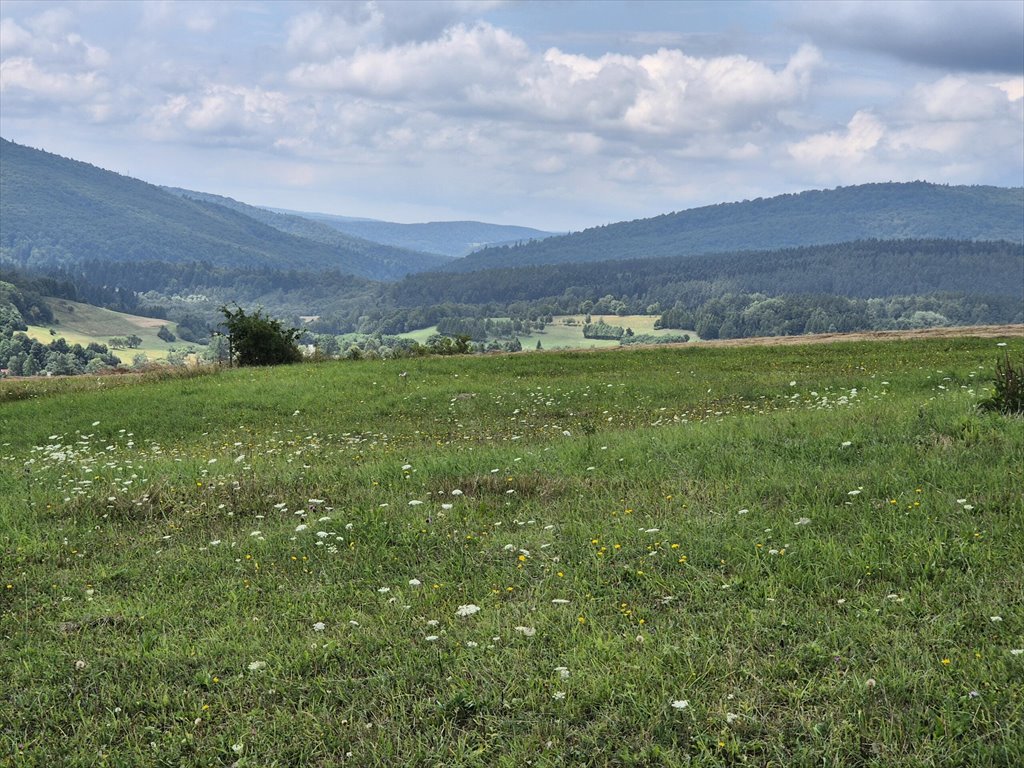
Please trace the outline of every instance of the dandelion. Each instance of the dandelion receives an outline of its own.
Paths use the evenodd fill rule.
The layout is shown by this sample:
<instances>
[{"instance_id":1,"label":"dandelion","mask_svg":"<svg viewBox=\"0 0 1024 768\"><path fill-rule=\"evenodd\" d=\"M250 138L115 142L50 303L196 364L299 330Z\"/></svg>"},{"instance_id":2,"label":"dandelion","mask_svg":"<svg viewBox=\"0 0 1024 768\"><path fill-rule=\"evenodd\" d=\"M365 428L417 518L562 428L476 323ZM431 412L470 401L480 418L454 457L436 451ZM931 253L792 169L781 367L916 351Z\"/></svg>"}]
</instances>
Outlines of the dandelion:
<instances>
[{"instance_id":1,"label":"dandelion","mask_svg":"<svg viewBox=\"0 0 1024 768\"><path fill-rule=\"evenodd\" d=\"M84 670L88 665L86 661L80 659L74 662L74 666L76 670Z\"/></svg>"},{"instance_id":2,"label":"dandelion","mask_svg":"<svg viewBox=\"0 0 1024 768\"><path fill-rule=\"evenodd\" d=\"M874 678L870 678L865 681L865 686L870 689L875 687L876 685L876 681Z\"/></svg>"},{"instance_id":3,"label":"dandelion","mask_svg":"<svg viewBox=\"0 0 1024 768\"><path fill-rule=\"evenodd\" d=\"M686 710L689 706L689 700L673 700L671 703L672 708L679 710Z\"/></svg>"},{"instance_id":4,"label":"dandelion","mask_svg":"<svg viewBox=\"0 0 1024 768\"><path fill-rule=\"evenodd\" d=\"M455 613L457 617L468 617L473 615L480 611L480 607L474 604L465 604L458 607Z\"/></svg>"},{"instance_id":5,"label":"dandelion","mask_svg":"<svg viewBox=\"0 0 1024 768\"><path fill-rule=\"evenodd\" d=\"M952 664L951 659L947 658L942 658L941 662L944 666L948 666Z\"/></svg>"}]
</instances>

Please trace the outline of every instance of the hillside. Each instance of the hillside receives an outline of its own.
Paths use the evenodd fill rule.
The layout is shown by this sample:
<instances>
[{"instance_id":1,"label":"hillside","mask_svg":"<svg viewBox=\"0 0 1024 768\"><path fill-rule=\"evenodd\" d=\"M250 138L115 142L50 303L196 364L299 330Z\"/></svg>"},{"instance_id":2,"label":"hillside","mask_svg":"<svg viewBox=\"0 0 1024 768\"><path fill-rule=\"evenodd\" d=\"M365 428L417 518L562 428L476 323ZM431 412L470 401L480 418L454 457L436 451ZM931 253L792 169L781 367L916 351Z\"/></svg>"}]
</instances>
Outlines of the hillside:
<instances>
[{"instance_id":1,"label":"hillside","mask_svg":"<svg viewBox=\"0 0 1024 768\"><path fill-rule=\"evenodd\" d=\"M30 268L69 266L95 259L124 262L157 260L171 263L206 262L215 266L272 269L334 270L377 279L399 277L414 269L422 255L401 254L391 248L353 247L341 244L329 245L288 234L234 210L206 202L178 197L150 184L89 165L0 139L0 261Z\"/></svg>"},{"instance_id":2,"label":"hillside","mask_svg":"<svg viewBox=\"0 0 1024 768\"><path fill-rule=\"evenodd\" d=\"M316 220L296 214L289 214L246 204L224 196L171 187L160 188L178 197L197 200L222 206L243 214L259 222L292 235L355 253L360 253L387 266L388 270L384 276L391 278L440 267L448 263L451 259L423 251L413 251L403 247L393 247L380 241L349 235L338 229Z\"/></svg>"},{"instance_id":3,"label":"hillside","mask_svg":"<svg viewBox=\"0 0 1024 768\"><path fill-rule=\"evenodd\" d=\"M949 186L917 182L870 184L708 206L639 220L617 223L517 246L484 249L446 267L450 271L468 271L498 267L694 255L732 251L777 249L869 239L937 238L967 240L1005 240L1024 243L1024 188Z\"/></svg>"},{"instance_id":4,"label":"hillside","mask_svg":"<svg viewBox=\"0 0 1024 768\"><path fill-rule=\"evenodd\" d=\"M461 257L487 246L491 246L541 240L551 237L556 234L527 227L493 224L474 221L452 221L406 224L368 219L354 218L318 213L299 212L274 209L322 223L343 233L380 243L452 257Z\"/></svg>"}]
</instances>

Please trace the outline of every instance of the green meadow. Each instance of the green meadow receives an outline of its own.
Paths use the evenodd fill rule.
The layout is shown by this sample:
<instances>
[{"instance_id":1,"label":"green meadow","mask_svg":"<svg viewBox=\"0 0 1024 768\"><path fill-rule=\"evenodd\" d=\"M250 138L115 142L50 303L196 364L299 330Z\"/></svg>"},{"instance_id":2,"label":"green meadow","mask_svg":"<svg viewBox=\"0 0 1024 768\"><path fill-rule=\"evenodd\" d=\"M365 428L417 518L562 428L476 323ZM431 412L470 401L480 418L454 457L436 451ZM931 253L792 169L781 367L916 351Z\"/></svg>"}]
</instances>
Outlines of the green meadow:
<instances>
[{"instance_id":1,"label":"green meadow","mask_svg":"<svg viewBox=\"0 0 1024 768\"><path fill-rule=\"evenodd\" d=\"M107 345L110 338L135 335L142 339L140 346L134 349L111 349L120 358L124 364L130 364L135 355L143 353L151 360L164 360L172 349L183 349L194 346L179 340L169 343L158 337L159 328L165 324L173 332L174 324L169 321L117 312L90 305L63 299L51 299L49 303L54 313L55 324L40 326L28 326L27 335L45 344L62 337L70 344L79 344L86 346L91 343Z\"/></svg>"},{"instance_id":2,"label":"green meadow","mask_svg":"<svg viewBox=\"0 0 1024 768\"><path fill-rule=\"evenodd\" d=\"M1010 766L1024 764L1024 420L976 408L989 393L997 356L1024 357L1024 339L1016 337L722 348L702 347L319 363L277 368L0 382L0 764L16 766Z\"/></svg>"}]
</instances>

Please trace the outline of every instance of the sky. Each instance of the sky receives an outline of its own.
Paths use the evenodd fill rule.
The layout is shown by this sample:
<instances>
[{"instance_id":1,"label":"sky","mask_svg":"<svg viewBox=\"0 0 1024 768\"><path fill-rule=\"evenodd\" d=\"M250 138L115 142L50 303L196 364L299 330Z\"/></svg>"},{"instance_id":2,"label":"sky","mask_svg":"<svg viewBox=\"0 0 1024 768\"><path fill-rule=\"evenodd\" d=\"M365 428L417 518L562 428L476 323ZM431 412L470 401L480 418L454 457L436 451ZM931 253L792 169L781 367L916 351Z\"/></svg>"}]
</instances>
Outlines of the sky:
<instances>
[{"instance_id":1,"label":"sky","mask_svg":"<svg viewBox=\"0 0 1024 768\"><path fill-rule=\"evenodd\" d=\"M1024 185L1024 5L1023 1L787 2L619 2L478 0L337 2L157 1L46 2L0 1L0 136L154 183L226 195L250 204L405 222L469 219L566 231L722 202L871 182L923 180L953 184Z\"/></svg>"}]
</instances>

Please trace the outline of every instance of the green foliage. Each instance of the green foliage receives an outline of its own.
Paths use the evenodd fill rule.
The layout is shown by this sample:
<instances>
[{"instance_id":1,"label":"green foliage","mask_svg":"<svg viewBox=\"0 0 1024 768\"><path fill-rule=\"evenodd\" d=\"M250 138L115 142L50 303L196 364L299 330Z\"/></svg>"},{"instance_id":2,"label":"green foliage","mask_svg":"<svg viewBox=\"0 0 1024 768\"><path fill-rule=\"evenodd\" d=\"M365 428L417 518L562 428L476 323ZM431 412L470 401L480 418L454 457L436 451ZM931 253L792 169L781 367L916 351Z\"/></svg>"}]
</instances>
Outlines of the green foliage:
<instances>
[{"instance_id":1,"label":"green foliage","mask_svg":"<svg viewBox=\"0 0 1024 768\"><path fill-rule=\"evenodd\" d=\"M176 337L165 325L161 325L157 333L158 338L169 343L176 341Z\"/></svg>"},{"instance_id":2,"label":"green foliage","mask_svg":"<svg viewBox=\"0 0 1024 768\"><path fill-rule=\"evenodd\" d=\"M302 354L295 342L303 332L294 328L285 328L279 320L268 318L259 309L248 314L240 307L236 307L233 311L224 305L220 310L225 319L223 323L226 329L231 357L240 366L262 366L277 365L297 362L302 359Z\"/></svg>"},{"instance_id":3,"label":"green foliage","mask_svg":"<svg viewBox=\"0 0 1024 768\"><path fill-rule=\"evenodd\" d=\"M584 338L593 339L604 339L621 340L624 335L624 329L619 326L612 326L606 323L603 318L599 318L598 323L588 323L583 326L583 334Z\"/></svg>"},{"instance_id":4,"label":"green foliage","mask_svg":"<svg viewBox=\"0 0 1024 768\"><path fill-rule=\"evenodd\" d=\"M1024 414L1024 363L1016 367L1010 359L1009 353L1005 353L1003 359L997 361L995 366L993 382L995 390L991 398L985 400L979 405L985 410L993 410L1008 414Z\"/></svg>"}]
</instances>

